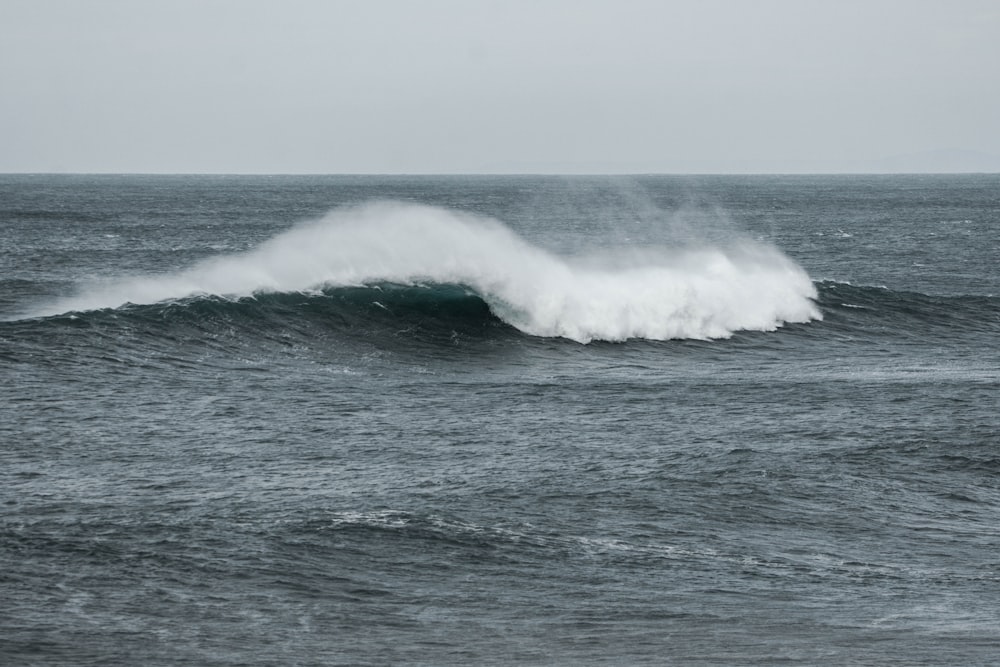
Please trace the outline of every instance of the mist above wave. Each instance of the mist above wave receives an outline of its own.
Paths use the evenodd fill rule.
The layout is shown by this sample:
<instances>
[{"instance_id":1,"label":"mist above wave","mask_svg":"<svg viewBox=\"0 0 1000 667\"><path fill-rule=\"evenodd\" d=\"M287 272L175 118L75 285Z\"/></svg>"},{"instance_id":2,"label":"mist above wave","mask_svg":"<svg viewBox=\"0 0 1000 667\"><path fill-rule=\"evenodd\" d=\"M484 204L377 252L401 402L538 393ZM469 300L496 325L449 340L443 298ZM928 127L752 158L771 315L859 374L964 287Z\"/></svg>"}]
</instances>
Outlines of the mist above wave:
<instances>
[{"instance_id":1,"label":"mist above wave","mask_svg":"<svg viewBox=\"0 0 1000 667\"><path fill-rule=\"evenodd\" d=\"M771 330L787 322L803 322L821 317L814 302L816 291L806 272L775 248L746 238L729 244L599 251L584 258L561 257L529 243L496 220L429 206L382 202L334 210L322 219L298 225L248 252L215 257L173 274L126 278L83 289L78 295L58 301L34 315L44 315L158 302L205 294L239 298L261 292L286 292L381 283L463 285L479 294L498 317L527 334L568 338L576 341L726 337L738 330Z\"/></svg>"}]
</instances>

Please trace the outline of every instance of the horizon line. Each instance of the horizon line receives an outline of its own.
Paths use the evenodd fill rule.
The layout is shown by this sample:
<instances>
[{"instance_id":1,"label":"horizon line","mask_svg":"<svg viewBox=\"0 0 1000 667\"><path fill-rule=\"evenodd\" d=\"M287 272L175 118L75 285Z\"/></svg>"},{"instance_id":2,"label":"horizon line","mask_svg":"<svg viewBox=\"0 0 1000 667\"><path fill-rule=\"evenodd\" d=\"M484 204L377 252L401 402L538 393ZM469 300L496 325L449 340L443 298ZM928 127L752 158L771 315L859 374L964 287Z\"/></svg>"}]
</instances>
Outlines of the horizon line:
<instances>
[{"instance_id":1,"label":"horizon line","mask_svg":"<svg viewBox=\"0 0 1000 667\"><path fill-rule=\"evenodd\" d=\"M664 176L931 176L962 175L1000 175L1000 171L984 170L920 171L825 171L805 172L783 171L732 171L651 171L615 172L495 171L388 172L364 171L353 172L339 171L322 172L318 171L273 172L253 171L242 172L234 171L23 171L10 171L0 170L0 175L39 176L370 176L395 177L492 176L553 176L557 177Z\"/></svg>"}]
</instances>

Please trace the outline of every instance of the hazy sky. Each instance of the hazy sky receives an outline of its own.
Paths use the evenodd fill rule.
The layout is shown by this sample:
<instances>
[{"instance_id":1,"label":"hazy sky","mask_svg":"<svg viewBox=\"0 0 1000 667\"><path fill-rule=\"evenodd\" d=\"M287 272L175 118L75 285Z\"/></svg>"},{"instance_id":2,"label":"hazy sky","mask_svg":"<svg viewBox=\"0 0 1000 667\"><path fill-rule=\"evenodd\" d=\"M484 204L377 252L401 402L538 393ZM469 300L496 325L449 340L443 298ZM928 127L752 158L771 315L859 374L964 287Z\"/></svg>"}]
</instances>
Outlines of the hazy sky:
<instances>
[{"instance_id":1,"label":"hazy sky","mask_svg":"<svg viewBox=\"0 0 1000 667\"><path fill-rule=\"evenodd\" d=\"M863 170L890 156L953 148L1000 155L1000 0L495 0L0 0L0 171L307 173L604 172L715 172ZM961 160L970 156L936 153L918 159Z\"/></svg>"}]
</instances>

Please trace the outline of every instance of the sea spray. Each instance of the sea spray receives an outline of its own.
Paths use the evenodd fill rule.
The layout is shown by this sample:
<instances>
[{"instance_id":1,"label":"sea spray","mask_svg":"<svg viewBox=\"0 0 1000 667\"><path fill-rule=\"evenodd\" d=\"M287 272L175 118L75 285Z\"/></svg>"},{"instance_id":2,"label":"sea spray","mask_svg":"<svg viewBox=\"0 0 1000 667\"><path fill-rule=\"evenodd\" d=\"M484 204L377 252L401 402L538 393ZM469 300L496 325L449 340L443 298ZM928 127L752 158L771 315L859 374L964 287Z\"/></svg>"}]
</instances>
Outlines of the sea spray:
<instances>
[{"instance_id":1,"label":"sea spray","mask_svg":"<svg viewBox=\"0 0 1000 667\"><path fill-rule=\"evenodd\" d=\"M607 250L580 257L562 257L527 242L497 220L441 208L392 202L379 202L334 210L322 219L298 225L248 252L211 258L178 273L126 278L87 288L38 312L35 316L160 302L204 294L236 298L263 292L289 292L383 283L461 285L480 295L498 317L530 335L570 338L574 341L727 337L737 330L772 330L786 322L803 322L820 317L811 280L801 268L774 247L744 238L729 244L644 248L629 252Z\"/></svg>"}]
</instances>

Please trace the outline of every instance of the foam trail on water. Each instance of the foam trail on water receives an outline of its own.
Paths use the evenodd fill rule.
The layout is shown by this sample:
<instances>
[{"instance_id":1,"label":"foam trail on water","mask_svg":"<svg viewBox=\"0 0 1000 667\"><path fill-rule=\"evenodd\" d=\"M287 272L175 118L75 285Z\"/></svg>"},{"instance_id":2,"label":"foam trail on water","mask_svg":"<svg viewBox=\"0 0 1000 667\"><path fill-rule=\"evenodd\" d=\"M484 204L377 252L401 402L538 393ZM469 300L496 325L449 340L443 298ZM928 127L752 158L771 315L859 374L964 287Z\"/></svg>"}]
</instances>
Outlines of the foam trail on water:
<instances>
[{"instance_id":1,"label":"foam trail on water","mask_svg":"<svg viewBox=\"0 0 1000 667\"><path fill-rule=\"evenodd\" d=\"M498 317L526 333L539 336L560 336L578 341L726 337L738 330L771 330L786 322L803 322L820 317L814 285L804 271L776 249L749 240L736 247L648 251L628 257L604 255L585 261L562 258L532 245L495 220L427 206L383 202L335 210L321 220L297 226L249 252L210 259L174 274L133 278L83 291L35 314L44 315L164 301L202 294L236 297L271 291L286 292L387 282L465 285L480 295Z\"/></svg>"}]
</instances>

